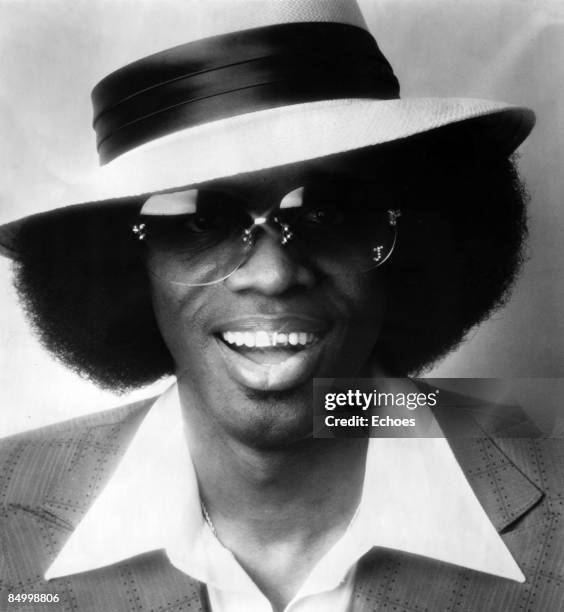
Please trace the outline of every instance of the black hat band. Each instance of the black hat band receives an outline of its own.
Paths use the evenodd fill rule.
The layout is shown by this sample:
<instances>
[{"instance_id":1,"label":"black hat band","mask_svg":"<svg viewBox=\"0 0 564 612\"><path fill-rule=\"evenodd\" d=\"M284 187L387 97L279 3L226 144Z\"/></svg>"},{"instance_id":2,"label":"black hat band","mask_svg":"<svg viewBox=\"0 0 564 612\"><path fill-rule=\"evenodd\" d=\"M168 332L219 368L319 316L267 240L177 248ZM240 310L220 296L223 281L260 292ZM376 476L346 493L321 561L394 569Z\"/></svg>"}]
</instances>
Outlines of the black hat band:
<instances>
[{"instance_id":1,"label":"black hat band","mask_svg":"<svg viewBox=\"0 0 564 612\"><path fill-rule=\"evenodd\" d=\"M271 26L227 34L181 45L147 57L126 66L112 73L99 82L92 92L97 146L101 163L105 163L138 146L165 135L203 123L265 109L326 99L359 98L393 99L399 97L399 84L390 65L369 33L358 27L334 23L298 23Z\"/></svg>"}]
</instances>

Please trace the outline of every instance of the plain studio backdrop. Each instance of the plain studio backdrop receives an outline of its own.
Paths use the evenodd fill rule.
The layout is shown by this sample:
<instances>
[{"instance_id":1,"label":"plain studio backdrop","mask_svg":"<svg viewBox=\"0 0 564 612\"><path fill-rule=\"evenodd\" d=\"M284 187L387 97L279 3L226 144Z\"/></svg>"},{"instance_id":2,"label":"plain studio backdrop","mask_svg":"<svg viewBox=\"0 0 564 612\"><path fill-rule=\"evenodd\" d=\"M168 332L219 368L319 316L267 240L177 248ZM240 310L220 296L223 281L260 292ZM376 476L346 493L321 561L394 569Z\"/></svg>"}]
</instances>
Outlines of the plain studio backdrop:
<instances>
[{"instance_id":1,"label":"plain studio backdrop","mask_svg":"<svg viewBox=\"0 0 564 612\"><path fill-rule=\"evenodd\" d=\"M535 417L556 409L564 398L564 286L562 268L564 261L564 105L562 99L564 76L564 4L559 0L359 0L369 26L400 79L403 96L460 96L497 99L532 107L537 112L537 127L520 150L519 165L531 196L528 260L508 306L470 335L462 346L426 374L437 377L505 377L518 379L519 399ZM95 162L94 133L91 129L90 89L100 77L98 60L111 50L114 56L127 56L128 36L135 35L135 20L145 11L161 25L166 24L167 1L0 0L0 220L16 217L18 201L30 202L51 190L60 191L69 180ZM111 407L151 394L167 385L166 381L123 397L101 391L51 359L30 332L11 285L10 263L0 260L1 327L0 332L0 436ZM248 10L253 0L235 0L239 10Z\"/></svg>"}]
</instances>

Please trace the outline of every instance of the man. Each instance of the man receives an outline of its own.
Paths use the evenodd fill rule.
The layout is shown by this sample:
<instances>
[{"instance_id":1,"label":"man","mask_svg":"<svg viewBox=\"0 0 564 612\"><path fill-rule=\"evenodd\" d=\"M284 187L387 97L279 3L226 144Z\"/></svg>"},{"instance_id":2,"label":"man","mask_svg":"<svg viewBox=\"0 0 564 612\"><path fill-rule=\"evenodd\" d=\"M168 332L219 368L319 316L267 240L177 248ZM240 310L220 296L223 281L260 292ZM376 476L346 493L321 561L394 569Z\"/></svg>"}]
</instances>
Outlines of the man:
<instances>
[{"instance_id":1,"label":"man","mask_svg":"<svg viewBox=\"0 0 564 612\"><path fill-rule=\"evenodd\" d=\"M173 371L178 383L157 400L7 440L3 449L7 603L16 606L33 589L47 608L56 596L61 609L341 610L382 606L475 609L487 603L498 609L539 609L562 601L554 549L540 534L558 539L559 449L531 440L494 442L490 435L507 433L506 422L493 428L472 414L466 439L327 439L311 438L311 378L367 377L377 368L403 375L416 370L448 349L501 302L518 267L523 230L523 199L507 157L533 127L531 111L490 102L398 100L397 79L367 33L353 3L307 4L280 3L260 26L168 49L116 71L96 87L94 95L99 151L108 168L95 177L115 200L51 212L3 226L3 247L19 259L18 288L48 346L63 360L102 383L128 387ZM425 297L410 283L429 280ZM507 232L503 246L494 238L500 226ZM455 192L460 209L446 206ZM412 329L428 331L414 343ZM395 250L399 235L408 248ZM479 289L468 280L484 278ZM458 313L445 316L454 303Z\"/></svg>"}]
</instances>

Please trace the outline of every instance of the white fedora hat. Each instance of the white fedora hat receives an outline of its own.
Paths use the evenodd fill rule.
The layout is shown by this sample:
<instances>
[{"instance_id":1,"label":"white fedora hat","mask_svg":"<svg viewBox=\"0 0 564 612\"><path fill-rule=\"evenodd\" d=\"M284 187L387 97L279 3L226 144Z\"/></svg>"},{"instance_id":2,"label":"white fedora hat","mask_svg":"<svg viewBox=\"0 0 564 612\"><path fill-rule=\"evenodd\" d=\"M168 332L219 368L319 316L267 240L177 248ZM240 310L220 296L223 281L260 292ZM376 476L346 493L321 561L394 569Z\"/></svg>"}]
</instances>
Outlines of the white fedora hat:
<instances>
[{"instance_id":1,"label":"white fedora hat","mask_svg":"<svg viewBox=\"0 0 564 612\"><path fill-rule=\"evenodd\" d=\"M94 124L100 165L63 192L32 203L22 202L16 219L0 220L0 249L8 256L17 257L14 247L18 227L28 216L75 204L99 202L99 206L110 206L113 199L186 188L207 181L383 144L459 124L471 125L473 134L505 155L511 154L531 132L535 115L530 109L490 100L459 98L400 98L398 80L368 29L355 0L258 0L224 3L187 0L158 4L162 24L146 17L135 17L126 54L117 44L115 66L93 89Z\"/></svg>"}]
</instances>

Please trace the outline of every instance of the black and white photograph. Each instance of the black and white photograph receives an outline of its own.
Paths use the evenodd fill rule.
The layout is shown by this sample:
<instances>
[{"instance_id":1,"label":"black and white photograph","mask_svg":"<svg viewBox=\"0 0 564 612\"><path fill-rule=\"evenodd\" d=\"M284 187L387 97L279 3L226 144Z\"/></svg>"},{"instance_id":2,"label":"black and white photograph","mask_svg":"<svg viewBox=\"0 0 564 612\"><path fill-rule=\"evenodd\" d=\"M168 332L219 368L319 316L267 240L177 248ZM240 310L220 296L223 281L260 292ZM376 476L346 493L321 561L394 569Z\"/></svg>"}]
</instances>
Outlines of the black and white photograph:
<instances>
[{"instance_id":1,"label":"black and white photograph","mask_svg":"<svg viewBox=\"0 0 564 612\"><path fill-rule=\"evenodd\" d=\"M0 0L0 612L561 612L564 607L564 4L553 0Z\"/></svg>"}]
</instances>

